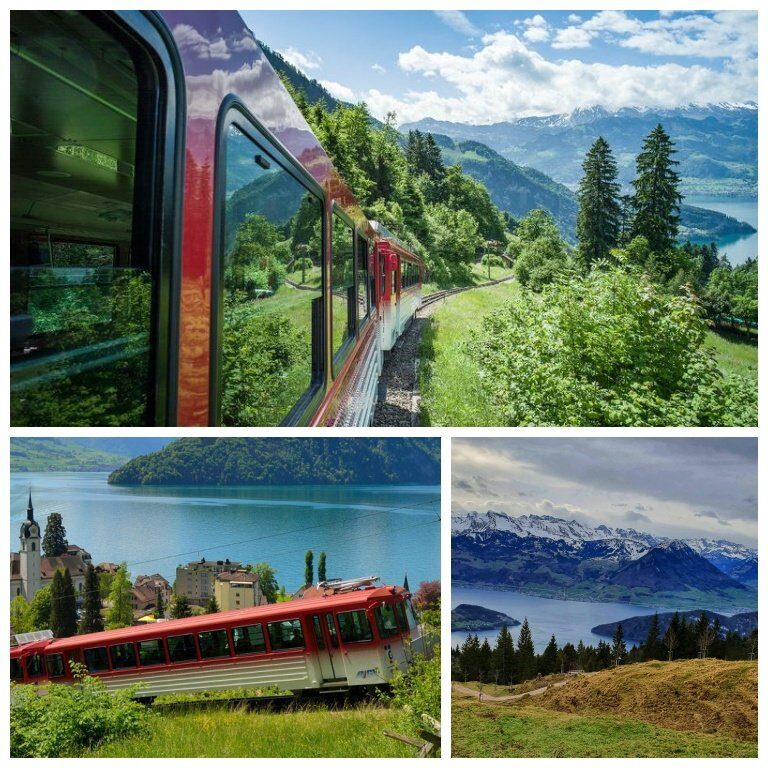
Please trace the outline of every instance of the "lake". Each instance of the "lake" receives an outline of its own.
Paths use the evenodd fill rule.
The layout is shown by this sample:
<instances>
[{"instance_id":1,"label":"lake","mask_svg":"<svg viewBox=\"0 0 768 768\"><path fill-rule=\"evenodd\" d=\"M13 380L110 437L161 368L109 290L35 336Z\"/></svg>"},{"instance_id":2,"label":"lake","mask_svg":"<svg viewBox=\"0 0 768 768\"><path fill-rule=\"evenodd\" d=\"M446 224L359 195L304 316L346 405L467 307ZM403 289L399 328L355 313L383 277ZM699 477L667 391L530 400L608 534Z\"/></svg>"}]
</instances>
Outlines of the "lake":
<instances>
[{"instance_id":1,"label":"lake","mask_svg":"<svg viewBox=\"0 0 768 768\"><path fill-rule=\"evenodd\" d=\"M595 645L601 640L608 639L593 634L590 627L639 615L653 614L658 609L622 603L601 603L548 599L507 591L468 587L452 586L452 608L461 603L473 604L500 611L521 622L527 616L537 654L543 652L553 632L560 647L569 641L576 646L581 639L585 645ZM486 637L493 648L498 633L498 629L475 633L479 635L481 641ZM451 632L452 648L466 640L468 632ZM520 629L520 625L509 629L516 642Z\"/></svg>"},{"instance_id":2,"label":"lake","mask_svg":"<svg viewBox=\"0 0 768 768\"><path fill-rule=\"evenodd\" d=\"M740 221L745 221L757 229L758 225L758 204L756 198L727 198L711 196L700 196L694 195L685 197L683 201L686 204L717 211L730 216ZM746 236L715 239L720 251L726 253L732 265L744 263L749 258L758 258L758 232ZM706 238L703 242L709 242Z\"/></svg>"},{"instance_id":3,"label":"lake","mask_svg":"<svg viewBox=\"0 0 768 768\"><path fill-rule=\"evenodd\" d=\"M69 541L88 550L94 561L127 562L132 576L159 572L172 583L177 565L201 558L238 560L249 563L267 561L276 569L278 582L291 592L303 584L305 550L313 549L316 563L321 550L327 553L327 577L381 576L383 583L402 584L405 573L413 590L420 581L440 579L439 486L391 486L130 487L107 485L108 473L11 473L10 543L13 551L18 551L20 523L25 519L28 489L31 485L36 519L44 528L45 519L50 512L61 513Z\"/></svg>"}]
</instances>

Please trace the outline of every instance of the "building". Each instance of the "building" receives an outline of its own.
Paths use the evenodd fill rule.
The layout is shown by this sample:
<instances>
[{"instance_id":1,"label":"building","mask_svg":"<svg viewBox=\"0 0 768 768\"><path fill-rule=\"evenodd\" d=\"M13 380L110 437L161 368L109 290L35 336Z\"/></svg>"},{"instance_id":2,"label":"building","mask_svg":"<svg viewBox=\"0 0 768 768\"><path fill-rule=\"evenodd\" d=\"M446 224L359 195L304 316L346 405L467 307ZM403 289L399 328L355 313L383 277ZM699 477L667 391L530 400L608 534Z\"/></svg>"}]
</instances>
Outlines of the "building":
<instances>
[{"instance_id":1,"label":"building","mask_svg":"<svg viewBox=\"0 0 768 768\"><path fill-rule=\"evenodd\" d=\"M220 610L226 610L252 607L266 603L258 584L258 575L246 570L229 570L217 575L214 585L214 595Z\"/></svg>"},{"instance_id":2,"label":"building","mask_svg":"<svg viewBox=\"0 0 768 768\"><path fill-rule=\"evenodd\" d=\"M44 557L41 549L42 539L40 526L34 518L34 510L30 491L26 518L20 528L20 551L10 553L10 600L20 595L30 602L41 588L50 585L57 570L62 569L69 571L76 593L80 593L84 590L86 570L91 563L91 556L85 549L73 544L68 546L66 552L56 557Z\"/></svg>"},{"instance_id":3,"label":"building","mask_svg":"<svg viewBox=\"0 0 768 768\"><path fill-rule=\"evenodd\" d=\"M155 609L157 605L157 592L159 588L161 594L164 606L168 606L171 596L171 586L167 580L159 574L137 576L132 589L132 606L133 610L142 612Z\"/></svg>"},{"instance_id":4,"label":"building","mask_svg":"<svg viewBox=\"0 0 768 768\"><path fill-rule=\"evenodd\" d=\"M191 562L186 566L177 567L174 588L175 593L186 597L191 605L204 606L214 594L214 584L216 576L225 571L238 570L242 567L242 563L228 560L208 561L203 558L199 561Z\"/></svg>"}]
</instances>

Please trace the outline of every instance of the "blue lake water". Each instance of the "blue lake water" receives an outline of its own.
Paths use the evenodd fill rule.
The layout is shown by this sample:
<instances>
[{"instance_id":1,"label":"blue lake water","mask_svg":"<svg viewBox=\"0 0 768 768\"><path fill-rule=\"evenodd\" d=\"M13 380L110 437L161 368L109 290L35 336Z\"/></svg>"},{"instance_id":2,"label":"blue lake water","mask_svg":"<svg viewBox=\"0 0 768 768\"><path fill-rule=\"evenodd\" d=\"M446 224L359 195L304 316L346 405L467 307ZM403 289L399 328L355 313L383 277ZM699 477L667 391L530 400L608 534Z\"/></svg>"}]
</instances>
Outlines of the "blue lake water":
<instances>
[{"instance_id":1,"label":"blue lake water","mask_svg":"<svg viewBox=\"0 0 768 768\"><path fill-rule=\"evenodd\" d=\"M740 221L745 221L757 229L758 225L758 203L756 198L727 198L708 196L685 196L683 203L720 212L730 216ZM727 254L730 262L734 265L743 263L749 258L758 258L758 232L746 236L715 239L720 250Z\"/></svg>"},{"instance_id":2,"label":"blue lake water","mask_svg":"<svg viewBox=\"0 0 768 768\"><path fill-rule=\"evenodd\" d=\"M131 487L107 485L107 473L12 473L10 500L10 541L12 550L18 550L19 527L26 515L28 487L32 487L35 518L43 525L49 512L61 513L69 541L90 551L94 561L127 562L132 575L159 572L172 582L178 564L201 558L238 560L249 563L268 561L277 571L277 579L290 593L303 583L305 551L312 548L316 563L320 551L326 551L328 578L379 575L384 583L401 584L406 573L412 589L421 581L440 579L439 486L346 486L196 487Z\"/></svg>"},{"instance_id":3,"label":"blue lake water","mask_svg":"<svg viewBox=\"0 0 768 768\"><path fill-rule=\"evenodd\" d=\"M576 646L581 639L586 645L595 645L602 639L608 639L593 634L590 629L596 625L640 615L653 614L657 609L621 603L601 603L548 599L507 591L468 587L452 586L452 608L461 603L477 605L502 612L521 622L527 617L537 653L543 652L553 632L560 646L569 641ZM487 637L492 647L498 634L498 629L477 633L481 640ZM451 632L451 643L453 647L465 640L468 632ZM520 626L509 628L513 638L517 640Z\"/></svg>"}]
</instances>

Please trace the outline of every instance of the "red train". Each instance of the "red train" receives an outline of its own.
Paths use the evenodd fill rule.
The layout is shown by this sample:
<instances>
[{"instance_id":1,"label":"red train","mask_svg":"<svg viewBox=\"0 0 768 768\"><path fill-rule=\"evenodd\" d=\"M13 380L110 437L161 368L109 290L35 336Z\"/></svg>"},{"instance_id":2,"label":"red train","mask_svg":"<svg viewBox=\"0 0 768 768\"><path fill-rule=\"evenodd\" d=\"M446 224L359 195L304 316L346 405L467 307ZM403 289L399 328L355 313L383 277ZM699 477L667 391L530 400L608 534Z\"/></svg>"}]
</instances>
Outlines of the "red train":
<instances>
[{"instance_id":1,"label":"red train","mask_svg":"<svg viewBox=\"0 0 768 768\"><path fill-rule=\"evenodd\" d=\"M390 348L418 306L424 266L406 245L367 219L239 15L230 11L97 12L19 11L11 14L11 420L13 425L184 426L364 425L370 423L383 351Z\"/></svg>"},{"instance_id":2,"label":"red train","mask_svg":"<svg viewBox=\"0 0 768 768\"><path fill-rule=\"evenodd\" d=\"M354 686L375 686L389 684L395 669L405 669L413 652L424 650L423 639L407 591L395 586L368 587L345 593L332 593L293 601L64 638L31 642L11 649L11 680L24 683L73 682L69 660L84 664L90 674L103 680L110 691L141 683L140 697L152 698L159 694L271 686L290 691L347 689Z\"/></svg>"}]
</instances>

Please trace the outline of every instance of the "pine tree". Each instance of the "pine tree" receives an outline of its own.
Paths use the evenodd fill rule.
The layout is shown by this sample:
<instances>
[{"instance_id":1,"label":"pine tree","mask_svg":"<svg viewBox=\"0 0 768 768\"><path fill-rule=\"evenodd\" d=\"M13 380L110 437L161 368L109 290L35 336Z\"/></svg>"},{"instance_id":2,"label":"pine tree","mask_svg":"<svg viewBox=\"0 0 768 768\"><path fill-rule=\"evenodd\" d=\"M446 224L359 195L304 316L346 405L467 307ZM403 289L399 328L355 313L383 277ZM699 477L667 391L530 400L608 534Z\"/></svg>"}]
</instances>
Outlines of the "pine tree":
<instances>
[{"instance_id":1,"label":"pine tree","mask_svg":"<svg viewBox=\"0 0 768 768\"><path fill-rule=\"evenodd\" d=\"M133 624L132 595L132 585L127 572L127 565L123 562L118 568L113 578L108 599L110 605L106 617L106 629L112 629L130 626Z\"/></svg>"},{"instance_id":2,"label":"pine tree","mask_svg":"<svg viewBox=\"0 0 768 768\"><path fill-rule=\"evenodd\" d=\"M205 609L205 613L208 614L218 613L220 609L217 601L214 595L212 595L207 602Z\"/></svg>"},{"instance_id":3,"label":"pine tree","mask_svg":"<svg viewBox=\"0 0 768 768\"><path fill-rule=\"evenodd\" d=\"M559 671L558 656L558 647L554 633L543 653L539 658L538 671L543 675L548 675Z\"/></svg>"},{"instance_id":4,"label":"pine tree","mask_svg":"<svg viewBox=\"0 0 768 768\"><path fill-rule=\"evenodd\" d=\"M627 652L625 643L624 642L624 638L623 627L621 623L618 623L615 630L612 640L612 657L615 664L618 665Z\"/></svg>"},{"instance_id":5,"label":"pine tree","mask_svg":"<svg viewBox=\"0 0 768 768\"><path fill-rule=\"evenodd\" d=\"M533 678L536 674L536 660L535 651L530 628L528 621L526 616L522 625L518 639L516 657L517 677L517 681L520 682Z\"/></svg>"},{"instance_id":6,"label":"pine tree","mask_svg":"<svg viewBox=\"0 0 768 768\"><path fill-rule=\"evenodd\" d=\"M667 661L673 661L675 650L679 644L680 640L680 616L676 611L667 627L664 636L663 641L667 654Z\"/></svg>"},{"instance_id":7,"label":"pine tree","mask_svg":"<svg viewBox=\"0 0 768 768\"><path fill-rule=\"evenodd\" d=\"M581 180L578 194L579 210L576 230L579 243L579 253L586 268L590 268L596 261L608 258L611 250L619 244L622 220L622 209L620 201L620 186L617 182L618 173L617 166L609 145L602 137L598 138L587 152L582 166L584 174Z\"/></svg>"},{"instance_id":8,"label":"pine tree","mask_svg":"<svg viewBox=\"0 0 768 768\"><path fill-rule=\"evenodd\" d=\"M643 647L643 660L656 660L659 655L659 645L660 625L658 613L655 613L651 621Z\"/></svg>"},{"instance_id":9,"label":"pine tree","mask_svg":"<svg viewBox=\"0 0 768 768\"><path fill-rule=\"evenodd\" d=\"M51 587L51 624L50 628L56 638L69 637L75 634L77 630L77 613L75 593L73 583L69 571L65 569L58 569L54 575Z\"/></svg>"},{"instance_id":10,"label":"pine tree","mask_svg":"<svg viewBox=\"0 0 768 768\"><path fill-rule=\"evenodd\" d=\"M172 619L186 618L193 615L187 597L184 595L175 594L171 601L170 611L170 615Z\"/></svg>"},{"instance_id":11,"label":"pine tree","mask_svg":"<svg viewBox=\"0 0 768 768\"><path fill-rule=\"evenodd\" d=\"M634 182L632 238L639 236L645 237L652 251L661 254L674 247L679 228L679 206L682 198L678 190L679 176L673 168L680 163L672 158L676 151L669 136L659 123L644 140L643 147L636 160L636 178Z\"/></svg>"},{"instance_id":12,"label":"pine tree","mask_svg":"<svg viewBox=\"0 0 768 768\"><path fill-rule=\"evenodd\" d=\"M326 555L325 551L321 551L318 561L318 582L322 582L327 580L326 563Z\"/></svg>"},{"instance_id":13,"label":"pine tree","mask_svg":"<svg viewBox=\"0 0 768 768\"><path fill-rule=\"evenodd\" d=\"M515 657L514 642L506 624L503 624L498 634L494 651L493 666L496 673L498 673L498 683L502 685L507 685L511 683L514 678L515 668Z\"/></svg>"},{"instance_id":14,"label":"pine tree","mask_svg":"<svg viewBox=\"0 0 768 768\"><path fill-rule=\"evenodd\" d=\"M42 549L45 557L54 557L65 554L68 544L61 514L53 512L49 514L46 524L45 531L42 543Z\"/></svg>"},{"instance_id":15,"label":"pine tree","mask_svg":"<svg viewBox=\"0 0 768 768\"><path fill-rule=\"evenodd\" d=\"M156 619L161 619L165 617L165 613L166 609L163 598L162 590L159 586L156 589L156 601L155 606L154 615Z\"/></svg>"},{"instance_id":16,"label":"pine tree","mask_svg":"<svg viewBox=\"0 0 768 768\"><path fill-rule=\"evenodd\" d=\"M101 613L101 600L99 588L99 579L95 569L92 565L89 565L86 573L84 591L83 616L79 626L79 632L83 634L102 631L105 627Z\"/></svg>"},{"instance_id":17,"label":"pine tree","mask_svg":"<svg viewBox=\"0 0 768 768\"><path fill-rule=\"evenodd\" d=\"M308 550L305 555L305 565L304 582L307 586L313 584L314 577L313 576L314 572L313 563L313 554L312 550Z\"/></svg>"}]
</instances>

